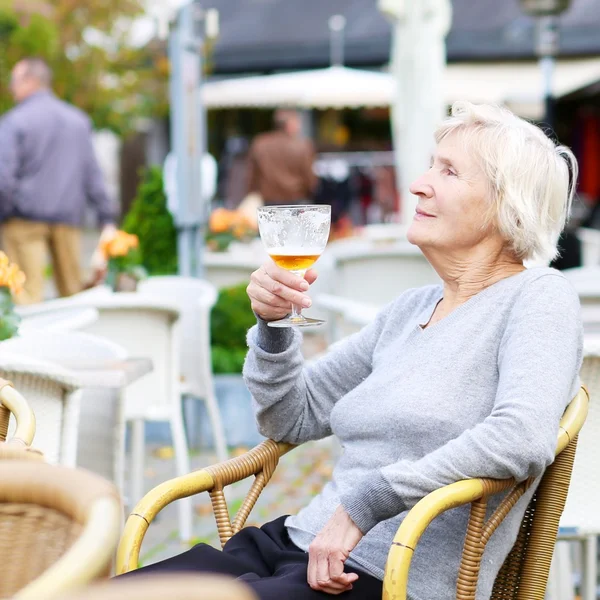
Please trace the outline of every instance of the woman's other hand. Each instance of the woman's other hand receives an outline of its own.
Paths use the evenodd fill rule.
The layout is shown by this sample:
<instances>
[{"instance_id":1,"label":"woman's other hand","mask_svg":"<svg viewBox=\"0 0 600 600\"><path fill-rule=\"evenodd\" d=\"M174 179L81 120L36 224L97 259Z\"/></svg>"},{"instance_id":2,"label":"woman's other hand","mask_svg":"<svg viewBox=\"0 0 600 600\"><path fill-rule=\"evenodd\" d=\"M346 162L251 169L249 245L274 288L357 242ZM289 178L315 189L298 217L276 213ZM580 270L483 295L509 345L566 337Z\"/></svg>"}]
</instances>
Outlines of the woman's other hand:
<instances>
[{"instance_id":1,"label":"woman's other hand","mask_svg":"<svg viewBox=\"0 0 600 600\"><path fill-rule=\"evenodd\" d=\"M340 505L322 530L315 538L309 547L308 582L312 589L336 595L352 589L352 585L358 578L357 573L344 573L344 564L350 553L359 542L363 535L342 506Z\"/></svg>"},{"instance_id":2,"label":"woman's other hand","mask_svg":"<svg viewBox=\"0 0 600 600\"><path fill-rule=\"evenodd\" d=\"M312 302L306 293L310 286L317 278L317 273L313 270L308 270L303 278L277 266L271 260L262 265L259 269L252 273L247 290L248 295L251 301L251 306L256 315L265 321L272 321L281 319L290 313L292 304L305 308L310 307Z\"/></svg>"}]
</instances>

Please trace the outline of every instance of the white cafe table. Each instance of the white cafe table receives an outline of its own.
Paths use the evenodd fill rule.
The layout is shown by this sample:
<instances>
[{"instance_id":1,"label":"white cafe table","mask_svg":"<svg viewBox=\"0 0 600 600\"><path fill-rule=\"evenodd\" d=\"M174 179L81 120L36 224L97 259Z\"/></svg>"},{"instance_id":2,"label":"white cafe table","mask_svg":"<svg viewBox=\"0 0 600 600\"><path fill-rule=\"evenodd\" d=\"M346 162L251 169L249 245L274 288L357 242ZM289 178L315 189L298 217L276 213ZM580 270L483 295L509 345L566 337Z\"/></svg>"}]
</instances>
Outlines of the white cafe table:
<instances>
[{"instance_id":1,"label":"white cafe table","mask_svg":"<svg viewBox=\"0 0 600 600\"><path fill-rule=\"evenodd\" d=\"M19 328L19 334L42 329L49 331L68 331L84 329L90 325L98 319L98 312L94 307L78 306L65 306L46 310L40 307L36 313L32 311L28 312L18 309L17 312L22 318Z\"/></svg>"},{"instance_id":2,"label":"white cafe table","mask_svg":"<svg viewBox=\"0 0 600 600\"><path fill-rule=\"evenodd\" d=\"M124 426L122 395L124 389L153 370L151 359L121 356L116 359L78 357L69 348L60 350L61 337L68 341L69 337L86 335L69 332L47 332L25 331L22 336L0 343L0 371L9 374L36 414L37 428L33 446L42 450L50 462L83 467L95 472L116 483L119 489L123 490L124 454ZM54 351L48 340L56 338Z\"/></svg>"},{"instance_id":3,"label":"white cafe table","mask_svg":"<svg viewBox=\"0 0 600 600\"><path fill-rule=\"evenodd\" d=\"M78 438L77 465L100 475L114 482L124 498L125 446L125 423L124 390L130 385L136 382L154 370L151 359L143 357L130 357L122 359L103 362L96 361L92 363L83 361L66 365L74 374L84 389L82 399L84 407L80 414Z\"/></svg>"}]
</instances>

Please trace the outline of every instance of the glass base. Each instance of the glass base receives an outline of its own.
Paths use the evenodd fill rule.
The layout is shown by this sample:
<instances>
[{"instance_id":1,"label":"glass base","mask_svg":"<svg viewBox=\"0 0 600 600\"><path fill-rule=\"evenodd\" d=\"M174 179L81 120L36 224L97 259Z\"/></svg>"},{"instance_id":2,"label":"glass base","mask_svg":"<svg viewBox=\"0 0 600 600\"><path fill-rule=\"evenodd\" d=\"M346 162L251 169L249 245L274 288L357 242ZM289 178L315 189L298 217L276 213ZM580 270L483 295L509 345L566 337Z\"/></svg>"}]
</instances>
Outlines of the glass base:
<instances>
[{"instance_id":1,"label":"glass base","mask_svg":"<svg viewBox=\"0 0 600 600\"><path fill-rule=\"evenodd\" d=\"M278 328L295 327L313 327L320 326L326 322L323 320L308 318L302 316L294 318L290 317L287 317L283 319L275 321L271 321L266 324L270 327Z\"/></svg>"}]
</instances>

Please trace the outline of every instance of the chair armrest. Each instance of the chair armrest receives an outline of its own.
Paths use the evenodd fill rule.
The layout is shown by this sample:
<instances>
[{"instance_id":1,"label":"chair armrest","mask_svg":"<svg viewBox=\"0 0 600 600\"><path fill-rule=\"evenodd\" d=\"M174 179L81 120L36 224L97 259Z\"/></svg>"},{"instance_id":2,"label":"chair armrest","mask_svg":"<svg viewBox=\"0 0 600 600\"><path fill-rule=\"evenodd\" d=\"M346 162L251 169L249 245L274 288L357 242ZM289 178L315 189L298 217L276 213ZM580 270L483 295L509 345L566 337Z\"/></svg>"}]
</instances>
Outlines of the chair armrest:
<instances>
[{"instance_id":1,"label":"chair armrest","mask_svg":"<svg viewBox=\"0 0 600 600\"><path fill-rule=\"evenodd\" d=\"M209 491L222 544L242 526L264 487L270 478L280 458L295 446L289 444L267 440L240 456L164 482L147 493L135 507L127 519L117 552L116 573L121 574L138 568L139 555L145 534L152 521L161 510L174 501L203 492ZM228 512L223 493L223 488L232 483L242 480L254 474L255 480L233 523L230 522Z\"/></svg>"},{"instance_id":2,"label":"chair armrest","mask_svg":"<svg viewBox=\"0 0 600 600\"><path fill-rule=\"evenodd\" d=\"M389 551L386 564L383 588L384 592L383 597L398 600L406 600L408 576L412 558L417 545L421 537L431 522L437 517L448 510L479 500L491 492L488 485L493 482L495 489L492 493L497 493L515 484L513 480L498 481L478 479L470 479L457 482L434 491L423 498L411 509L401 524L395 536Z\"/></svg>"},{"instance_id":3,"label":"chair armrest","mask_svg":"<svg viewBox=\"0 0 600 600\"><path fill-rule=\"evenodd\" d=\"M0 378L0 441L5 441L7 436L10 412L14 415L17 423L16 429L12 438L9 443L26 447L30 446L35 435L36 427L35 415L27 402L20 393L15 390L12 383Z\"/></svg>"}]
</instances>

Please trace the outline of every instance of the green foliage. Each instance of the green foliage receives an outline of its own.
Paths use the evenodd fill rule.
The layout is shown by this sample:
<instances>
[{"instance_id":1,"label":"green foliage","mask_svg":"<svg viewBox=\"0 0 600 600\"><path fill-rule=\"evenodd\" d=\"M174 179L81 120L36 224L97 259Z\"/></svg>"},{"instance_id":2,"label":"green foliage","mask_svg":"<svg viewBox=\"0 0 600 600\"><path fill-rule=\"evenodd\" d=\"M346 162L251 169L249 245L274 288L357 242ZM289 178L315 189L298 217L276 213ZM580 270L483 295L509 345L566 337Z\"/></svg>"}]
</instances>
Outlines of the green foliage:
<instances>
[{"instance_id":1,"label":"green foliage","mask_svg":"<svg viewBox=\"0 0 600 600\"><path fill-rule=\"evenodd\" d=\"M245 356L247 351L246 336L248 329L254 325L256 321L246 290L247 284L244 283L221 290L211 314L211 344L213 372L218 374L229 373L241 373Z\"/></svg>"},{"instance_id":2,"label":"green foliage","mask_svg":"<svg viewBox=\"0 0 600 600\"><path fill-rule=\"evenodd\" d=\"M19 27L19 23L16 15L5 7L0 7L0 41L4 42L8 40L15 30Z\"/></svg>"},{"instance_id":3,"label":"green foliage","mask_svg":"<svg viewBox=\"0 0 600 600\"><path fill-rule=\"evenodd\" d=\"M157 167L150 167L145 171L135 199L130 210L123 220L122 228L127 232L137 235L139 240L139 248L141 255L141 262L149 275L163 275L176 274L178 270L177 249L177 236L173 219L167 208L167 201L164 193L162 171Z\"/></svg>"},{"instance_id":4,"label":"green foliage","mask_svg":"<svg viewBox=\"0 0 600 600\"><path fill-rule=\"evenodd\" d=\"M12 337L17 333L20 321L20 317L14 312L14 305L10 289L7 287L2 286L0 289L0 341L8 339Z\"/></svg>"},{"instance_id":5,"label":"green foliage","mask_svg":"<svg viewBox=\"0 0 600 600\"><path fill-rule=\"evenodd\" d=\"M42 56L51 61L56 54L57 50L58 34L56 27L46 18L37 14L33 14L30 18L27 26L17 28L12 34L10 40L11 44L18 47L22 56Z\"/></svg>"},{"instance_id":6,"label":"green foliage","mask_svg":"<svg viewBox=\"0 0 600 600\"><path fill-rule=\"evenodd\" d=\"M11 68L21 58L25 56L40 56L51 62L57 50L58 32L56 27L50 20L39 14L32 14L26 24L21 24L18 16L7 1L0 4L0 113L12 108L13 102L8 86Z\"/></svg>"},{"instance_id":7,"label":"green foliage","mask_svg":"<svg viewBox=\"0 0 600 600\"><path fill-rule=\"evenodd\" d=\"M238 374L242 372L244 362L247 351L247 348L228 348L213 345L211 348L211 355L213 372L217 374Z\"/></svg>"},{"instance_id":8,"label":"green foliage","mask_svg":"<svg viewBox=\"0 0 600 600\"><path fill-rule=\"evenodd\" d=\"M107 0L103 2L90 2L86 0L0 0L0 114L11 107L13 103L8 87L10 71L16 62L26 56L40 56L48 61L54 72L54 90L59 97L74 104L91 116L97 129L108 128L123 136L135 131L139 118L165 117L168 113L168 84L169 64L164 43L154 40L142 47L132 47L130 40L130 29L137 18L144 14L143 0Z\"/></svg>"}]
</instances>

